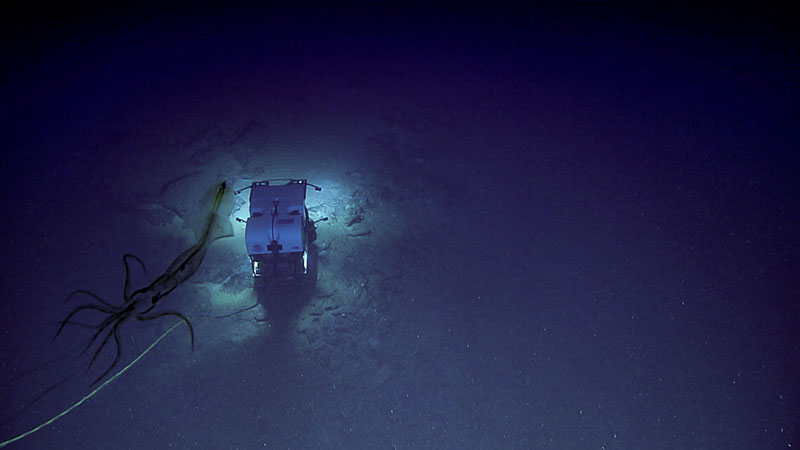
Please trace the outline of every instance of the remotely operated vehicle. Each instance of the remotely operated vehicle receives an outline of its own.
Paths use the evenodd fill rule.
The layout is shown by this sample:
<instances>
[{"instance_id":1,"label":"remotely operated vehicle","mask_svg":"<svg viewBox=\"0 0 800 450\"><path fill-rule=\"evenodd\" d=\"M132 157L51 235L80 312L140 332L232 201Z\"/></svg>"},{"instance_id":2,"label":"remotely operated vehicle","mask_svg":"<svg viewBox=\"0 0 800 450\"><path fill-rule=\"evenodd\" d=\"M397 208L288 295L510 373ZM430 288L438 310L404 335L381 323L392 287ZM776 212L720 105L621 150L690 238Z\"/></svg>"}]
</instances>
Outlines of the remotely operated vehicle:
<instances>
[{"instance_id":1,"label":"remotely operated vehicle","mask_svg":"<svg viewBox=\"0 0 800 450\"><path fill-rule=\"evenodd\" d=\"M305 203L307 186L310 186L320 192L320 187L308 183L306 179L272 179L252 183L250 186L240 189L237 193L250 189L249 216L246 221L245 241L256 286L301 286L314 283L316 278L316 254L310 245L316 240L316 224L310 218Z\"/></svg>"}]
</instances>

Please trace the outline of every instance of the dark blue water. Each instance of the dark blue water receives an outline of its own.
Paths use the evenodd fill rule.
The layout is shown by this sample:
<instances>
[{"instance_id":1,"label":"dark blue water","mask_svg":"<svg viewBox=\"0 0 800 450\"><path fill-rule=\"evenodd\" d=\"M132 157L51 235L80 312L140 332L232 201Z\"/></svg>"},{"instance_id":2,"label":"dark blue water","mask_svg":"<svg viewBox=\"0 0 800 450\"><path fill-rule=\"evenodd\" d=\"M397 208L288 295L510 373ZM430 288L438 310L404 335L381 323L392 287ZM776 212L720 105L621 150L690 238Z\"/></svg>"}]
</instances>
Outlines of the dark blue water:
<instances>
[{"instance_id":1,"label":"dark blue water","mask_svg":"<svg viewBox=\"0 0 800 450\"><path fill-rule=\"evenodd\" d=\"M160 274L192 241L192 218L205 189L223 178L238 188L257 178L304 177L325 189L307 196L312 216L332 218L319 224L319 282L312 292L253 292L246 251L232 240L215 242L200 270L158 306L184 314L196 325L194 352L185 327L178 327L130 369L83 404L13 446L17 448L599 448L786 448L798 443L798 256L798 41L779 17L761 12L482 9L443 7L432 9L382 8L164 11L150 15L134 11L30 11L10 20L3 38L2 159L2 439L10 439L57 415L92 391L91 383L113 360L115 346L108 345L87 372L93 350L79 354L94 331L72 326L53 341L60 320L89 297L62 302L69 292L84 287L113 302L122 301L123 253L141 255L149 272L130 271L137 288ZM162 321L128 322L120 329L121 370L174 323L169 316ZM221 318L256 299L259 308Z\"/></svg>"}]
</instances>

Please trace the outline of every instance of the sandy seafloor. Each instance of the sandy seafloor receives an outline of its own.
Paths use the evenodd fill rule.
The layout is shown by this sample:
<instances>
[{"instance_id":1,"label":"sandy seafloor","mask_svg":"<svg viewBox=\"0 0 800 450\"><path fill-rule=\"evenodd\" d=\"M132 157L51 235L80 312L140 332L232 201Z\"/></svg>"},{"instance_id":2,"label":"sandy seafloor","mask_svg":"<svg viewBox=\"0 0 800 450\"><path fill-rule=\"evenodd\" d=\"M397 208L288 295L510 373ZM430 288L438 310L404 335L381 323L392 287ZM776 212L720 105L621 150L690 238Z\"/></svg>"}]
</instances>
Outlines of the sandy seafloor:
<instances>
[{"instance_id":1,"label":"sandy seafloor","mask_svg":"<svg viewBox=\"0 0 800 450\"><path fill-rule=\"evenodd\" d=\"M221 179L238 189L267 178L306 178L324 190L308 192L307 206L318 223L318 281L313 290L255 292L243 240L246 192L229 216L236 235L213 243L199 271L158 305L190 317L197 341L192 352L185 327L179 327L121 377L54 423L12 446L19 449L486 448L622 449L661 448L783 448L798 444L798 266L797 57L767 24L738 29L723 23L621 15L455 12L446 8L427 13L270 11L134 17L48 19L51 29L18 33L5 41L3 120L2 353L2 439L8 439L52 417L88 393L92 381L114 356L105 351L87 375L88 355L75 356L91 332L72 328L53 341L57 323L72 309L61 300L74 289L86 288L111 301L121 301L124 252L141 256L149 271L130 270L134 287L144 286L195 240L203 193ZM121 330L122 367L175 322L169 316L160 321L127 323ZM28 408L19 409L69 374L75 374Z\"/></svg>"}]
</instances>

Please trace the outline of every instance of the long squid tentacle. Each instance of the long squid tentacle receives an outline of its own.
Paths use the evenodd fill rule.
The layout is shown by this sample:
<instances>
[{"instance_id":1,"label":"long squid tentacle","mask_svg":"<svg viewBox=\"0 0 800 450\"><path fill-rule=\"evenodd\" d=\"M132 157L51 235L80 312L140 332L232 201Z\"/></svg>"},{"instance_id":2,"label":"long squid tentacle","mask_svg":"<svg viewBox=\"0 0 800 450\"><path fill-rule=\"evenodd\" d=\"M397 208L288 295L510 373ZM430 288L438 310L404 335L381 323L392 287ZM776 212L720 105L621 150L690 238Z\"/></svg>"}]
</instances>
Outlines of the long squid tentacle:
<instances>
[{"instance_id":1,"label":"long squid tentacle","mask_svg":"<svg viewBox=\"0 0 800 450\"><path fill-rule=\"evenodd\" d=\"M191 341L191 347L194 351L194 334L193 327L188 319L184 315L174 311L166 311L146 317L142 316L137 316L138 321L147 321L157 319L162 317L171 316L177 317L183 321L187 326L189 328Z\"/></svg>"},{"instance_id":2,"label":"long squid tentacle","mask_svg":"<svg viewBox=\"0 0 800 450\"><path fill-rule=\"evenodd\" d=\"M88 351L91 347L97 340L102 333L115 323L122 318L128 317L131 313L129 309L120 312L109 316L100 324L94 328L98 329L87 343L84 348L80 353L79 356L81 356ZM107 336L104 340L107 341ZM105 345L105 342L100 346Z\"/></svg>"},{"instance_id":3,"label":"long squid tentacle","mask_svg":"<svg viewBox=\"0 0 800 450\"><path fill-rule=\"evenodd\" d=\"M93 364L100 351L106 344L111 336L113 336L115 345L116 352L114 360L108 368L92 382L92 386L101 380L116 367L121 357L121 341L119 337L119 329L122 324L129 316L129 314L118 319L114 324L112 329L103 341L103 342L96 352L91 361L89 367Z\"/></svg>"},{"instance_id":4,"label":"long squid tentacle","mask_svg":"<svg viewBox=\"0 0 800 450\"><path fill-rule=\"evenodd\" d=\"M107 332L99 345L95 350L87 367L85 372L88 374L89 371L93 365L100 353L107 344L112 336L113 332L113 328L107 330Z\"/></svg>"},{"instance_id":5,"label":"long squid tentacle","mask_svg":"<svg viewBox=\"0 0 800 450\"><path fill-rule=\"evenodd\" d=\"M111 315L117 314L119 312L119 308L115 307L111 308L107 308L93 304L84 304L77 307L70 312L64 320L60 322L60 326L55 335L54 339L58 337L63 330L65 326L69 324L73 324L70 319L74 316L79 312L85 310L92 310Z\"/></svg>"},{"instance_id":6,"label":"long squid tentacle","mask_svg":"<svg viewBox=\"0 0 800 450\"><path fill-rule=\"evenodd\" d=\"M97 329L98 327L102 325L102 323L98 324L87 323L74 321L69 321L64 324L67 325L71 325L80 327L88 329ZM61 323L63 322L58 322Z\"/></svg>"},{"instance_id":7,"label":"long squid tentacle","mask_svg":"<svg viewBox=\"0 0 800 450\"><path fill-rule=\"evenodd\" d=\"M119 308L119 306L111 303L107 301L98 295L88 290L84 289L78 289L73 291L65 298L64 302L66 303L73 297L78 294L82 294L90 296L104 305L111 308Z\"/></svg>"}]
</instances>

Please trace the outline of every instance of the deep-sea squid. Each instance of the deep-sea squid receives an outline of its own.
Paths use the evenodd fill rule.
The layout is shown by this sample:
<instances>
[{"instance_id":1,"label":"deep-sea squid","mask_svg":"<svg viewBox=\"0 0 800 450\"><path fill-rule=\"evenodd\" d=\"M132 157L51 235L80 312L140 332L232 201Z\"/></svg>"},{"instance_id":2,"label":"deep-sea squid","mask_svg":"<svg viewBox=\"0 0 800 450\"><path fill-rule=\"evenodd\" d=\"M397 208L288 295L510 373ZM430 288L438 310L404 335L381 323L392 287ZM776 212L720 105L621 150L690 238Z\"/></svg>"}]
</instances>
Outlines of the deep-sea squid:
<instances>
[{"instance_id":1,"label":"deep-sea squid","mask_svg":"<svg viewBox=\"0 0 800 450\"><path fill-rule=\"evenodd\" d=\"M192 325L186 316L174 310L161 310L155 309L163 298L194 275L199 268L211 243L218 239L231 236L230 225L226 218L220 217L218 213L229 190L226 181L215 185L213 203L197 242L174 259L165 272L145 287L131 291L130 269L129 261L136 261L146 274L146 268L141 259L132 254L125 254L122 259L125 270L122 304L115 304L86 289L79 289L72 292L67 296L65 302L78 295L90 296L94 301L76 306L61 323L55 336L57 338L67 325L74 325L96 330L79 354L84 355L97 343L86 371L90 370L103 349L113 340L115 348L115 357L110 366L91 384L96 384L112 371L121 358L120 328L127 320L149 321L169 316L177 317L189 327L192 349L194 348L194 333ZM93 311L103 314L104 318L98 323L85 323L72 320L83 311Z\"/></svg>"}]
</instances>

